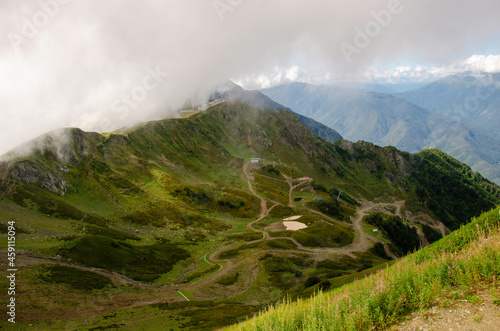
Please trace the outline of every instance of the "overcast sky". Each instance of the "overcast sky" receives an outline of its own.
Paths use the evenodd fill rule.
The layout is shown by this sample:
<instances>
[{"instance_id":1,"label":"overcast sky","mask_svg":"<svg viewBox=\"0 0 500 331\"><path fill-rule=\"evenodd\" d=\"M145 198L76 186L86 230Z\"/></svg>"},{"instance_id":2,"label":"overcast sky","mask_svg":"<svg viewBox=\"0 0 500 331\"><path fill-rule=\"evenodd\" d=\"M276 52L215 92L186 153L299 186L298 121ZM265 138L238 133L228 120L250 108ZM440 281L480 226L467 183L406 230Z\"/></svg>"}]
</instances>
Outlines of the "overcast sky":
<instances>
[{"instance_id":1,"label":"overcast sky","mask_svg":"<svg viewBox=\"0 0 500 331\"><path fill-rule=\"evenodd\" d=\"M215 84L229 78L242 83L250 88L265 87L289 81L302 81L325 83L333 81L378 80L396 82L400 79L413 80L428 80L448 74L468 70L500 71L500 2L496 0L400 0L342 1L324 0L40 0L0 0L0 154L27 140L58 127L76 126L86 130L109 131L138 122L166 117L192 96L202 96Z\"/></svg>"}]
</instances>

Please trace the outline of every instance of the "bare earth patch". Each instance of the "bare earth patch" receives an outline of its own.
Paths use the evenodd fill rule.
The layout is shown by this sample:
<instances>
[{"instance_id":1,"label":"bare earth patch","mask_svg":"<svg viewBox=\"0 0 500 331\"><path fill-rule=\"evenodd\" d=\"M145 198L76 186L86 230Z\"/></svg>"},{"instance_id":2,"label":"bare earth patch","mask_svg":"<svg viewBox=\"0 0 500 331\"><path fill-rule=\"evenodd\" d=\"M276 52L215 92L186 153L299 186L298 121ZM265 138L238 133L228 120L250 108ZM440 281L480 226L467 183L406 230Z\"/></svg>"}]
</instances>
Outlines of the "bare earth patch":
<instances>
[{"instance_id":1,"label":"bare earth patch","mask_svg":"<svg viewBox=\"0 0 500 331\"><path fill-rule=\"evenodd\" d=\"M271 232L276 232L285 231L286 229L286 228L283 223L284 222L275 222L266 227L264 230Z\"/></svg>"},{"instance_id":2,"label":"bare earth patch","mask_svg":"<svg viewBox=\"0 0 500 331\"><path fill-rule=\"evenodd\" d=\"M286 221L282 223L286 228L287 230L296 231L302 229L307 228L307 224L306 226L304 223L293 221Z\"/></svg>"},{"instance_id":3,"label":"bare earth patch","mask_svg":"<svg viewBox=\"0 0 500 331\"><path fill-rule=\"evenodd\" d=\"M429 309L419 312L411 314L406 321L392 327L388 330L396 331L433 330L439 331L458 330L475 330L495 331L500 330L500 311L499 298L500 288L498 284L491 291L496 291L496 295L492 296L489 289L482 289L469 296L462 300L456 300L445 305L440 305L438 300L437 305ZM441 299L442 302L446 299Z\"/></svg>"}]
</instances>

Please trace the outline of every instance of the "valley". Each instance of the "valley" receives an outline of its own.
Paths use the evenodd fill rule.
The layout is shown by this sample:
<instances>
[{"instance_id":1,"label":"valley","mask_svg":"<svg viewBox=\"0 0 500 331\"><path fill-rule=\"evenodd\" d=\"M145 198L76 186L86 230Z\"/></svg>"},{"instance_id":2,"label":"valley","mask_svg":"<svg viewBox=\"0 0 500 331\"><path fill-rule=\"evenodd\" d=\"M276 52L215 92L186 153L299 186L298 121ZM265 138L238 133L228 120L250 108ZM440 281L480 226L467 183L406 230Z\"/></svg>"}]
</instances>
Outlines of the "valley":
<instances>
[{"instance_id":1,"label":"valley","mask_svg":"<svg viewBox=\"0 0 500 331\"><path fill-rule=\"evenodd\" d=\"M170 331L349 331L447 329L494 330L500 320L500 19L500 1L301 1L233 0L187 1L165 0L134 1L0 0L2 43L0 62L0 311L0 330L67 331L133 330Z\"/></svg>"},{"instance_id":2,"label":"valley","mask_svg":"<svg viewBox=\"0 0 500 331\"><path fill-rule=\"evenodd\" d=\"M430 150L409 154L390 147L383 148L364 142L352 143L343 139L331 143L313 134L299 118L289 111L264 110L234 101L227 101L187 117L146 123L127 131L102 135L67 128L68 144L59 146L50 134L40 138L32 152L0 163L1 176L0 223L15 220L17 231L18 292L23 301L19 302L19 329L73 329L136 328L145 323L159 329L186 330L211 330L238 322L281 300L307 298L322 290L334 289L394 264L396 260L458 228L469 218L495 206L500 201L500 188L442 152ZM305 225L293 232L282 225L287 218ZM1 251L2 266L6 265L6 253ZM475 202L466 206L463 202L473 198ZM251 164L253 158L262 160Z\"/></svg>"}]
</instances>

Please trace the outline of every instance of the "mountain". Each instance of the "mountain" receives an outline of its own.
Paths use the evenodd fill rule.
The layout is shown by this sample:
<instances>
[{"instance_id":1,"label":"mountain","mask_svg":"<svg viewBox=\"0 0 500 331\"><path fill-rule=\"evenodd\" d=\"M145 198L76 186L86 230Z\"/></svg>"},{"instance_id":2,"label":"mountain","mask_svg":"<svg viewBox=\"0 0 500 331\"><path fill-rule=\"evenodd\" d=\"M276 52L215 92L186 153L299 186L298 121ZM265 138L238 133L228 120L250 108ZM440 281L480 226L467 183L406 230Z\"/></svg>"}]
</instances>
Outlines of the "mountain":
<instances>
[{"instance_id":1,"label":"mountain","mask_svg":"<svg viewBox=\"0 0 500 331\"><path fill-rule=\"evenodd\" d=\"M16 269L17 290L16 309L23 312L16 323L19 328L47 329L140 328L144 325L195 330L211 330L243 320L268 305L286 297L295 298L313 295L318 288L336 287L386 267L394 259L439 239L500 202L500 187L491 183L465 165L438 150L425 150L413 155L391 147L379 147L370 143L341 140L331 143L313 134L295 114L286 110L262 109L233 101L227 101L188 117L144 123L126 132L102 134L86 132L76 128L49 133L8 155L0 163L0 229L2 233L16 232L16 258L11 263ZM307 227L292 232L284 221L289 218ZM9 280L4 277L0 282L7 289Z\"/></svg>"},{"instance_id":2,"label":"mountain","mask_svg":"<svg viewBox=\"0 0 500 331\"><path fill-rule=\"evenodd\" d=\"M388 94L359 90L342 88L328 85L311 85L303 83L293 83L262 90L262 92L278 102L288 106L298 113L312 118L330 127L334 128L345 138L351 140L363 140L372 142L383 146L392 145L400 149L411 152L416 152L422 149L431 147L440 149L466 163L493 181L500 182L500 138L482 129L464 124L451 119L437 112L420 107L404 99Z\"/></svg>"},{"instance_id":3,"label":"mountain","mask_svg":"<svg viewBox=\"0 0 500 331\"><path fill-rule=\"evenodd\" d=\"M247 90L231 81L229 81L218 87L218 91L211 96L209 101L213 101L218 99L233 100L245 103L252 106L258 107L262 109L274 109L278 111L283 109L291 111L292 110L276 102L258 90ZM331 128L308 117L297 114L297 115L301 120L312 132L330 142L334 142L343 138L338 132Z\"/></svg>"},{"instance_id":4,"label":"mountain","mask_svg":"<svg viewBox=\"0 0 500 331\"><path fill-rule=\"evenodd\" d=\"M360 90L364 90L381 93L391 93L391 94L404 92L417 89L427 85L427 83L417 82L419 83L411 82L385 83L349 82L338 82L336 83L331 83L331 86L342 88L346 88Z\"/></svg>"},{"instance_id":5,"label":"mountain","mask_svg":"<svg viewBox=\"0 0 500 331\"><path fill-rule=\"evenodd\" d=\"M401 93L395 94L397 96L405 99L419 106L439 113L457 121L480 129L489 134L499 137L498 130L500 123L500 73L482 73L478 74L466 73L447 77L418 89Z\"/></svg>"}]
</instances>

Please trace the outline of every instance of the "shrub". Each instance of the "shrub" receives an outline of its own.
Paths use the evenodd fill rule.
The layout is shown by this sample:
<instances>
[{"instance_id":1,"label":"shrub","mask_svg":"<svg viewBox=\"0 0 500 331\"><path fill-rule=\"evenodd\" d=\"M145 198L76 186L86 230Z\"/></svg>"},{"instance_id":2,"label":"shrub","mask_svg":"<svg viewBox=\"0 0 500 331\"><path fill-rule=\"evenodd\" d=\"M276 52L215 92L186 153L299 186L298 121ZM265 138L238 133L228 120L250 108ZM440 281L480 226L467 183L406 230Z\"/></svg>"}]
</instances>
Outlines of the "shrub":
<instances>
[{"instance_id":1,"label":"shrub","mask_svg":"<svg viewBox=\"0 0 500 331\"><path fill-rule=\"evenodd\" d=\"M236 283L239 277L239 273L235 273L235 274L224 276L217 280L217 283L223 285L228 286L232 285Z\"/></svg>"},{"instance_id":2,"label":"shrub","mask_svg":"<svg viewBox=\"0 0 500 331\"><path fill-rule=\"evenodd\" d=\"M425 224L423 226L423 232L427 239L429 243L433 243L441 239L442 238L442 234L438 231L431 227Z\"/></svg>"},{"instance_id":3,"label":"shrub","mask_svg":"<svg viewBox=\"0 0 500 331\"><path fill-rule=\"evenodd\" d=\"M321 281L318 277L314 276L312 276L307 278L304 284L304 287L307 288L315 285L321 282Z\"/></svg>"},{"instance_id":4,"label":"shrub","mask_svg":"<svg viewBox=\"0 0 500 331\"><path fill-rule=\"evenodd\" d=\"M160 243L148 246L136 246L104 236L89 236L74 240L74 245L69 248L61 249L61 255L88 266L100 268L120 273L134 279L141 281L153 281L161 275L171 270L174 264L189 257L189 252L172 244L164 243Z\"/></svg>"},{"instance_id":5,"label":"shrub","mask_svg":"<svg viewBox=\"0 0 500 331\"><path fill-rule=\"evenodd\" d=\"M325 280L321 282L318 287L320 290L325 291L329 290L331 286L331 284L329 280Z\"/></svg>"},{"instance_id":6,"label":"shrub","mask_svg":"<svg viewBox=\"0 0 500 331\"><path fill-rule=\"evenodd\" d=\"M66 266L58 265L47 265L42 267L42 274L38 276L41 280L50 283L65 283L76 289L85 290L102 289L108 287L114 287L112 281L106 277L92 272Z\"/></svg>"},{"instance_id":7,"label":"shrub","mask_svg":"<svg viewBox=\"0 0 500 331\"><path fill-rule=\"evenodd\" d=\"M385 259L389 260L392 259L388 256L387 255L385 251L383 243L377 242L370 250L372 253L376 255Z\"/></svg>"},{"instance_id":8,"label":"shrub","mask_svg":"<svg viewBox=\"0 0 500 331\"><path fill-rule=\"evenodd\" d=\"M382 229L387 236L399 249L404 254L410 253L420 247L420 240L416 229L402 222L401 218L394 216L385 217L380 213L367 216L365 219L366 222L372 225Z\"/></svg>"}]
</instances>

